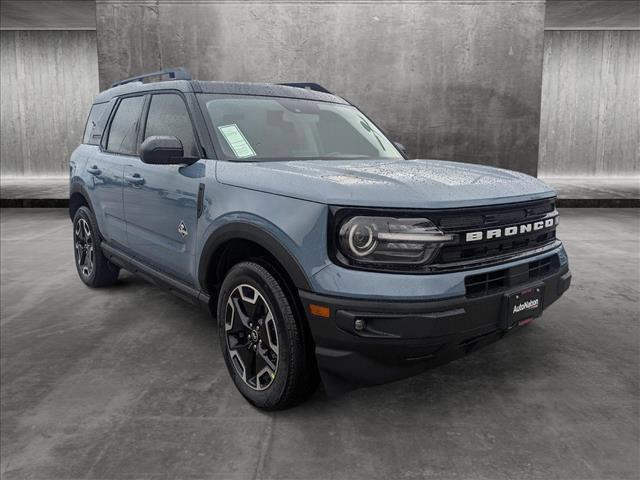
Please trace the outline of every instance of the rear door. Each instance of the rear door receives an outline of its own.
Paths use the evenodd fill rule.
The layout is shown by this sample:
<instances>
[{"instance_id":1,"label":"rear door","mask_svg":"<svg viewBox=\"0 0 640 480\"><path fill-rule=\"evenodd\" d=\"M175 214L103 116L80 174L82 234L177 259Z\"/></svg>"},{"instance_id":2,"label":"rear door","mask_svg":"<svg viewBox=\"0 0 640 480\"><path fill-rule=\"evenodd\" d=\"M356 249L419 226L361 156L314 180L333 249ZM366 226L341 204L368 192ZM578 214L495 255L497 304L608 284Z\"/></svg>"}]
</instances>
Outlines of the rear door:
<instances>
[{"instance_id":1,"label":"rear door","mask_svg":"<svg viewBox=\"0 0 640 480\"><path fill-rule=\"evenodd\" d=\"M115 245L126 245L126 231L123 202L124 169L136 151L140 118L144 103L144 96L131 96L120 99L112 116L106 133L102 139L101 148L95 152L86 164L88 182L87 185L101 233L106 240Z\"/></svg>"},{"instance_id":2,"label":"rear door","mask_svg":"<svg viewBox=\"0 0 640 480\"><path fill-rule=\"evenodd\" d=\"M139 157L134 157L125 168L124 204L127 227L127 246L142 261L191 285L194 283L194 250L197 221L197 199L199 186L205 170L204 159L189 166L173 165L152 165L143 163ZM201 158L201 152L187 106L182 95L176 92L162 92L152 94L143 116L141 141L150 136L174 136L182 141L185 156Z\"/></svg>"}]
</instances>

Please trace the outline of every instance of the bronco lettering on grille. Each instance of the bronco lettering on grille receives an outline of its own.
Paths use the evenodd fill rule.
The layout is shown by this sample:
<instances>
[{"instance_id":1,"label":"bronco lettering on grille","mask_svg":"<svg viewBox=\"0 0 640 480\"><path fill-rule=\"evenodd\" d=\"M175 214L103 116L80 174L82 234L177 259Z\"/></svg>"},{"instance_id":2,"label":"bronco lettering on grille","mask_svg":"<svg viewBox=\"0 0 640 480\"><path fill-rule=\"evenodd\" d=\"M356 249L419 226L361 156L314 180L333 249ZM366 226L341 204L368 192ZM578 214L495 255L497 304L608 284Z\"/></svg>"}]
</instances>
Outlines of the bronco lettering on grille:
<instances>
[{"instance_id":1,"label":"bronco lettering on grille","mask_svg":"<svg viewBox=\"0 0 640 480\"><path fill-rule=\"evenodd\" d=\"M488 240L528 233L552 227L557 224L558 216L531 223L514 226L504 227L482 231L467 232L465 238L467 242L479 241L484 239Z\"/></svg>"}]
</instances>

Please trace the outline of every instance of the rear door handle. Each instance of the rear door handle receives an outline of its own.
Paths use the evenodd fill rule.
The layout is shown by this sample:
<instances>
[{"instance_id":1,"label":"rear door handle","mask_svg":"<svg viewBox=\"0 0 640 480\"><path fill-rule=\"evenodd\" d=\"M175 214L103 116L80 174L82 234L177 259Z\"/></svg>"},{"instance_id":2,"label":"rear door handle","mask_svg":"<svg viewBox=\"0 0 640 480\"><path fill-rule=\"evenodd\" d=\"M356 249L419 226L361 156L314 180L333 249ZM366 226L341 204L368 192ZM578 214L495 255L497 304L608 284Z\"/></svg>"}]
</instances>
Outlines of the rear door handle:
<instances>
[{"instance_id":1,"label":"rear door handle","mask_svg":"<svg viewBox=\"0 0 640 480\"><path fill-rule=\"evenodd\" d=\"M97 176L101 174L102 173L100 169L96 166L98 165L93 165L95 166L89 167L87 168L87 172L93 175Z\"/></svg>"},{"instance_id":2,"label":"rear door handle","mask_svg":"<svg viewBox=\"0 0 640 480\"><path fill-rule=\"evenodd\" d=\"M142 177L137 173L136 173L132 175L125 175L125 180L130 183L134 185L142 185L145 183L145 179Z\"/></svg>"}]
</instances>

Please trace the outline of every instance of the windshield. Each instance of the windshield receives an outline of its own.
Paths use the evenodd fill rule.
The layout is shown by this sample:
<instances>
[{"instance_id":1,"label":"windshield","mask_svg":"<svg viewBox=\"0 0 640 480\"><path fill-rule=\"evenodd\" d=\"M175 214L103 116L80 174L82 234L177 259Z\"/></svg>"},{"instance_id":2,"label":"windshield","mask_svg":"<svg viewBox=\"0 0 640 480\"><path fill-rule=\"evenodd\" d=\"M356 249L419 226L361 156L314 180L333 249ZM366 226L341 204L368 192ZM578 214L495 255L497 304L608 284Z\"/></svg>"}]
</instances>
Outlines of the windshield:
<instances>
[{"instance_id":1,"label":"windshield","mask_svg":"<svg viewBox=\"0 0 640 480\"><path fill-rule=\"evenodd\" d=\"M220 95L207 94L202 97L215 131L216 146L226 160L264 161L326 159L403 159L402 155L380 130L358 110L351 106L307 100L275 97Z\"/></svg>"}]
</instances>

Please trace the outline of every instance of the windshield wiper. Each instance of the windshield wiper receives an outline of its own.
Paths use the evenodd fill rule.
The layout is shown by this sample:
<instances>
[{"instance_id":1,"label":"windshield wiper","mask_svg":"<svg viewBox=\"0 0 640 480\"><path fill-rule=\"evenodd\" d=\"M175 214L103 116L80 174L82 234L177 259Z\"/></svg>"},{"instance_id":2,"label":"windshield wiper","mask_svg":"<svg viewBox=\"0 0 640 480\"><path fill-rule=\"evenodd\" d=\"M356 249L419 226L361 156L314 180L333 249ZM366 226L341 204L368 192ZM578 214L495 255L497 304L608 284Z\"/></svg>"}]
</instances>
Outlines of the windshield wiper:
<instances>
[{"instance_id":1,"label":"windshield wiper","mask_svg":"<svg viewBox=\"0 0 640 480\"><path fill-rule=\"evenodd\" d=\"M374 158L367 155L361 154L348 154L337 152L333 152L321 155L316 158L321 159L369 159Z\"/></svg>"},{"instance_id":2,"label":"windshield wiper","mask_svg":"<svg viewBox=\"0 0 640 480\"><path fill-rule=\"evenodd\" d=\"M333 160L366 159L374 159L378 157L371 157L367 155L359 154L351 154L334 153L330 154L310 156L284 157L251 157L240 159L232 159L233 161L256 162L300 161L319 160Z\"/></svg>"}]
</instances>

